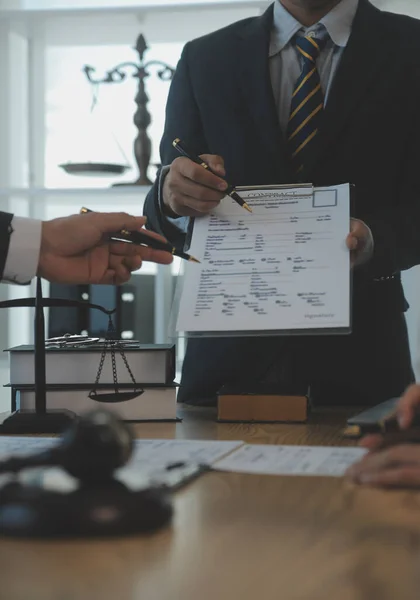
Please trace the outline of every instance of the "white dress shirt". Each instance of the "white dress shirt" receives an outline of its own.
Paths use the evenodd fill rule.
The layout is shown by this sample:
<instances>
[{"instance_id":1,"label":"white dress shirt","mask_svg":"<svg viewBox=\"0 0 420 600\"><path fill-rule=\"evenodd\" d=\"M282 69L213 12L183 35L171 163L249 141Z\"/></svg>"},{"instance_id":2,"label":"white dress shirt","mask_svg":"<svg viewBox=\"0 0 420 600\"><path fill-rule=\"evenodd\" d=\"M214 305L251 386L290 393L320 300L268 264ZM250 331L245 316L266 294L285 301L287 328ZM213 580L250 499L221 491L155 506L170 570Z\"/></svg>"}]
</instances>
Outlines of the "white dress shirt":
<instances>
[{"instance_id":1,"label":"white dress shirt","mask_svg":"<svg viewBox=\"0 0 420 600\"><path fill-rule=\"evenodd\" d=\"M290 114L291 100L295 85L302 69L302 57L296 49L293 39L296 35L311 35L316 38L328 34L328 40L317 60L317 66L324 95L324 106L328 100L328 95L344 49L350 37L353 22L357 9L359 0L343 0L317 23L309 27L305 27L286 10L279 0L276 0L273 13L273 24L269 49L269 58L270 74L274 97L278 111L280 126L285 133Z\"/></svg>"},{"instance_id":2,"label":"white dress shirt","mask_svg":"<svg viewBox=\"0 0 420 600\"><path fill-rule=\"evenodd\" d=\"M9 248L2 279L3 282L22 284L27 284L35 277L38 267L41 244L42 226L42 221L34 219L19 217L14 216L11 222L12 232L10 238Z\"/></svg>"}]
</instances>

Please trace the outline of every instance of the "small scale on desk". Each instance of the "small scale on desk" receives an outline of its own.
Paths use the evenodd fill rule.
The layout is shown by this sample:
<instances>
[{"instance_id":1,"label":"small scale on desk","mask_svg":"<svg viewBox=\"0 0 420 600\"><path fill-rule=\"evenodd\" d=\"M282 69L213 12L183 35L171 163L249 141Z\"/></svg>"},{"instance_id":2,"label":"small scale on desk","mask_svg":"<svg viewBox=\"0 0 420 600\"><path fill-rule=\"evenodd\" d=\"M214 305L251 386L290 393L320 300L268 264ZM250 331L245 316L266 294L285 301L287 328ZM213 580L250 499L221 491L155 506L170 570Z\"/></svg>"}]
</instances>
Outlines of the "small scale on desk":
<instances>
[{"instance_id":1,"label":"small scale on desk","mask_svg":"<svg viewBox=\"0 0 420 600\"><path fill-rule=\"evenodd\" d=\"M23 434L46 433L58 433L64 431L75 419L75 414L68 410L54 411L47 411L46 400L45 341L44 300L42 294L42 280L37 276L36 283L36 297L25 299L0 302L0 308L5 308L17 306L35 306L34 327L34 340L35 344L34 357L35 379L35 410L29 411L15 411L0 424L0 434Z\"/></svg>"},{"instance_id":2,"label":"small scale on desk","mask_svg":"<svg viewBox=\"0 0 420 600\"><path fill-rule=\"evenodd\" d=\"M101 345L101 355L95 381L87 394L91 400L104 403L117 403L135 399L143 393L143 389L136 382L125 355L124 349L118 341L113 339L115 332L111 316L116 310L108 310L99 305L74 300L50 298L42 298L41 280L37 278L36 298L26 298L1 302L0 308L9 308L19 306L35 307L34 330L34 379L35 409L16 410L0 424L0 434L13 434L60 433L66 429L76 417L75 412L64 409L50 410L47 406L46 357L44 315L43 308L47 306L82 306L100 310L109 316L108 335ZM101 385L100 379L106 355L108 349L112 360L113 390L106 386ZM129 376L128 385L120 387L117 377L115 353L120 355Z\"/></svg>"}]
</instances>

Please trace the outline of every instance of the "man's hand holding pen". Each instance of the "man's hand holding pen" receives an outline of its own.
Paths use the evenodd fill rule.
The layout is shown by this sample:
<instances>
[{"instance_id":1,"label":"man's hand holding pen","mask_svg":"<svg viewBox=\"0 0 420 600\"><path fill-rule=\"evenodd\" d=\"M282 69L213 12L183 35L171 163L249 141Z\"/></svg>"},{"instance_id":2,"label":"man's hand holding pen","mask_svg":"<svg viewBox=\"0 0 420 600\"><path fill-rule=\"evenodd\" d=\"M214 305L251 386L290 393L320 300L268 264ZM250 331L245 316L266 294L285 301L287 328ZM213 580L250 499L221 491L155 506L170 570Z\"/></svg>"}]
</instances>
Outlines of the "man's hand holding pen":
<instances>
[{"instance_id":1,"label":"man's hand holding pen","mask_svg":"<svg viewBox=\"0 0 420 600\"><path fill-rule=\"evenodd\" d=\"M117 231L113 232L108 236L111 241L118 242L123 242L122 248L123 252L128 250L123 245L133 246L133 253L146 253L146 257L147 255L156 251L158 256L162 255L167 257L167 254L177 256L185 260L198 263L201 262L189 254L175 247L162 237L154 232L146 231L141 228L138 230L130 230L126 227ZM83 206L80 211L81 214L88 214L92 215L93 211ZM145 218L143 218L143 223L145 222Z\"/></svg>"},{"instance_id":2,"label":"man's hand holding pen","mask_svg":"<svg viewBox=\"0 0 420 600\"><path fill-rule=\"evenodd\" d=\"M221 178L225 176L224 162L221 156L209 155L203 155L199 156L193 153L179 138L174 138L172 145L187 162L182 162L179 169L175 168L175 186L171 186L175 191L175 196L172 200L175 204L174 208L167 205L172 212L172 216L198 216L206 213L215 208L221 200L219 192L223 192L222 197L228 195L240 206L252 214L252 210L245 200L236 192L235 187ZM181 211L185 206L194 213L178 213L173 209L177 207L176 192L181 192L180 196L181 202ZM198 165L203 171L213 175L213 179L203 178L193 165ZM163 192L165 204L165 195L169 204L171 200L171 189L166 188ZM209 190L213 192L211 198L209 194ZM177 180L180 185L176 186ZM194 203L191 205L191 198Z\"/></svg>"},{"instance_id":3,"label":"man's hand holding pen","mask_svg":"<svg viewBox=\"0 0 420 600\"><path fill-rule=\"evenodd\" d=\"M224 196L228 183L221 178L225 176L224 162L221 156L204 154L200 156L219 177L191 160L183 156L176 159L172 162L169 172L166 176L163 187L163 201L167 210L166 215L170 217L188 216L193 217L201 216L216 208Z\"/></svg>"},{"instance_id":4,"label":"man's hand holding pen","mask_svg":"<svg viewBox=\"0 0 420 600\"><path fill-rule=\"evenodd\" d=\"M407 390L398 403L395 416L399 426L398 431L382 435L376 434L367 435L361 440L360 445L369 451L360 462L352 466L347 473L348 477L357 483L385 487L420 487L420 433L413 423L419 419L420 403L420 385L412 385Z\"/></svg>"},{"instance_id":5,"label":"man's hand holding pen","mask_svg":"<svg viewBox=\"0 0 420 600\"><path fill-rule=\"evenodd\" d=\"M116 230L142 231L145 221L145 217L136 217L123 213L92 213L85 215L74 215L42 222L42 235L37 274L50 281L68 284L82 283L121 284L129 280L132 271L139 269L145 260L163 264L171 264L173 255L165 249L148 246L137 246L112 240L112 233ZM147 232L148 239L164 243L164 239L153 232Z\"/></svg>"}]
</instances>

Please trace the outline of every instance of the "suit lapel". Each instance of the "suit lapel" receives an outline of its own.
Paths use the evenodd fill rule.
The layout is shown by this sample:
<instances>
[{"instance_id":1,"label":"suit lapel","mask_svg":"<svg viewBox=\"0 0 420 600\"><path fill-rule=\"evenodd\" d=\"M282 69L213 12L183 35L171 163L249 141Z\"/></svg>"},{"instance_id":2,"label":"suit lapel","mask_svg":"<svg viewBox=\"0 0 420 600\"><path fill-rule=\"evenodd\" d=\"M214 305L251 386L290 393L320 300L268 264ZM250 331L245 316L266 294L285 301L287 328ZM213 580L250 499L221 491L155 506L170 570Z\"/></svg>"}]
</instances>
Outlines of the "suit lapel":
<instances>
[{"instance_id":1,"label":"suit lapel","mask_svg":"<svg viewBox=\"0 0 420 600\"><path fill-rule=\"evenodd\" d=\"M392 46L386 38L386 33L382 23L381 12L375 8L366 0L361 0L356 14L350 38L347 46L344 51L330 91L324 114L323 122L308 163L305 168L303 179L309 180L316 166L322 162L325 152L331 148L354 111L361 103L365 101L364 97L368 92L369 87L375 84L380 76L381 71L385 71Z\"/></svg>"},{"instance_id":2,"label":"suit lapel","mask_svg":"<svg viewBox=\"0 0 420 600\"><path fill-rule=\"evenodd\" d=\"M241 108L246 110L250 125L254 127L257 134L260 138L264 152L269 154L278 175L278 181L287 180L290 176L290 169L285 140L281 131L271 83L268 58L269 52L270 35L273 21L273 5L260 17L254 19L246 24L242 31L238 33L238 48L236 75L240 92Z\"/></svg>"}]
</instances>

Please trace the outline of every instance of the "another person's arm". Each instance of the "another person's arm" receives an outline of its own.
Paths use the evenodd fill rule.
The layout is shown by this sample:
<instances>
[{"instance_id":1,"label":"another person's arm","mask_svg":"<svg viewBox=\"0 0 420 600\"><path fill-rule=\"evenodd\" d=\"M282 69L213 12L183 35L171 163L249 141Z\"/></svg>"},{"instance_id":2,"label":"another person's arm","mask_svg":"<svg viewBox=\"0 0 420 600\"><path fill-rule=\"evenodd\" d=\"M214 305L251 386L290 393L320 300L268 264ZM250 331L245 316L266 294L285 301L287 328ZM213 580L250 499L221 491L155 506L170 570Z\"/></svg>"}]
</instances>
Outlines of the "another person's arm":
<instances>
[{"instance_id":1,"label":"another person's arm","mask_svg":"<svg viewBox=\"0 0 420 600\"><path fill-rule=\"evenodd\" d=\"M71 284L95 283L122 284L130 278L131 272L140 268L143 260L169 264L172 260L171 254L146 247L122 243L110 242L109 235L122 229L133 230L140 230L145 223L144 217L136 217L123 213L93 213L78 215L42 222L38 220L15 217L7 213L0 213L0 237L1 241L0 256L1 280L8 282L26 284L36 275L55 282ZM150 232L151 237L157 235Z\"/></svg>"},{"instance_id":2,"label":"another person's arm","mask_svg":"<svg viewBox=\"0 0 420 600\"><path fill-rule=\"evenodd\" d=\"M364 267L367 275L374 278L387 277L408 269L420 263L420 197L417 179L417 172L420 159L420 146L417 141L420 128L420 117L418 111L418 107L420 99L420 74L416 71L416 78L412 83L410 94L410 101L406 109L412 113L412 127L407 136L407 145L401 148L400 163L401 167L399 187L395 190L395 203L393 207L380 207L380 199L378 199L378 208L370 213L363 214L363 219L372 232L374 245L371 259ZM359 199L359 206L363 206L363 199Z\"/></svg>"},{"instance_id":3,"label":"another person's arm","mask_svg":"<svg viewBox=\"0 0 420 600\"><path fill-rule=\"evenodd\" d=\"M189 60L190 42L185 47L175 73L170 90L166 110L166 119L164 132L160 147L161 162L164 166L145 201L144 212L148 219L147 228L159 233L178 247L182 247L185 239L186 219L207 213L216 206L224 196L225 182L189 160L179 156L172 143L175 138L179 137L196 153L200 155L223 177L224 173L223 158L209 154L200 116L200 112L196 102L189 70Z\"/></svg>"},{"instance_id":4,"label":"another person's arm","mask_svg":"<svg viewBox=\"0 0 420 600\"><path fill-rule=\"evenodd\" d=\"M368 454L358 463L351 467L348 472L348 476L357 483L387 487L420 487L420 444L397 444L389 445L386 438L379 435L368 435L361 441L361 445L369 450ZM416 410L420 410L420 385L416 384L409 387L398 403L396 410L400 428L404 430L410 426Z\"/></svg>"}]
</instances>

